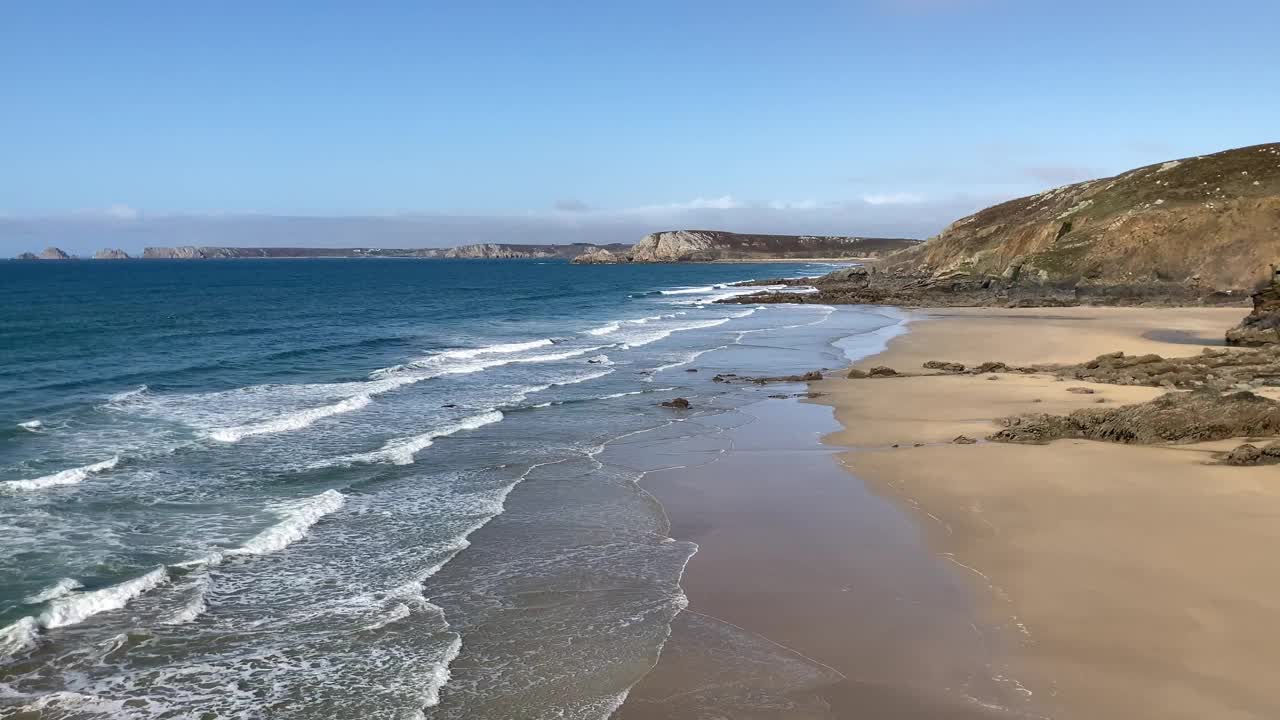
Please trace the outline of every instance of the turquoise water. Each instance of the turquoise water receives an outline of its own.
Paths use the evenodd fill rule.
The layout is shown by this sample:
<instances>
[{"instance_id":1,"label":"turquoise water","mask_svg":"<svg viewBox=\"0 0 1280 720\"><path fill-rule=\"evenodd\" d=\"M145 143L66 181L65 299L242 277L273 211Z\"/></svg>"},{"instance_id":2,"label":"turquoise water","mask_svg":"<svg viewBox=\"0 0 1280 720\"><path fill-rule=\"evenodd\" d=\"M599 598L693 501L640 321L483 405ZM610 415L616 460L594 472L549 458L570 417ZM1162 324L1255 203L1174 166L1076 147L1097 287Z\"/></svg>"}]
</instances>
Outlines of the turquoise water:
<instances>
[{"instance_id":1,"label":"turquoise water","mask_svg":"<svg viewBox=\"0 0 1280 720\"><path fill-rule=\"evenodd\" d=\"M683 422L743 403L742 389L710 381L715 372L793 372L845 365L847 357L870 353L901 326L892 311L805 305L715 305L733 280L817 274L831 268L815 264L574 267L558 261L253 260L0 263L0 714L22 708L47 717L604 718L655 660L683 601L679 576L696 546L669 538L664 510L637 485L641 473L600 461L601 447L635 433L686 431ZM657 404L677 394L694 400L695 410L680 415Z\"/></svg>"}]
</instances>

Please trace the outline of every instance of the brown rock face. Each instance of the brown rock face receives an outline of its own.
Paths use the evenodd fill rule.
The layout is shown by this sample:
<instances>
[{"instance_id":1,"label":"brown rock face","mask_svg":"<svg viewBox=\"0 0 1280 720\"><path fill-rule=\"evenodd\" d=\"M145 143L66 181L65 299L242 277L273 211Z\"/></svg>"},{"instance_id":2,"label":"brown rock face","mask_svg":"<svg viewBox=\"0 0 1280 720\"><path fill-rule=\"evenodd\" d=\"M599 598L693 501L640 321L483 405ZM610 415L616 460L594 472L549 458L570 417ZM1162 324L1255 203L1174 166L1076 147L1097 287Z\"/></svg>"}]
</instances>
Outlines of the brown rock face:
<instances>
[{"instance_id":1,"label":"brown rock face","mask_svg":"<svg viewBox=\"0 0 1280 720\"><path fill-rule=\"evenodd\" d=\"M993 278L1016 285L1071 286L1086 296L1116 288L1149 286L1157 284L1205 286L1222 290L1246 290L1254 285L1261 264L1280 256L1280 143L1238 149L1139 168L1113 177L1076 184L1000 204L959 220L923 245L900 252L884 261L886 271L939 277L960 276Z\"/></svg>"},{"instance_id":2,"label":"brown rock face","mask_svg":"<svg viewBox=\"0 0 1280 720\"><path fill-rule=\"evenodd\" d=\"M1280 273L1272 265L1272 279L1270 284L1252 296L1253 309L1249 315L1244 318L1240 325L1226 332L1226 342L1231 345L1250 346L1272 345L1280 342Z\"/></svg>"}]
</instances>

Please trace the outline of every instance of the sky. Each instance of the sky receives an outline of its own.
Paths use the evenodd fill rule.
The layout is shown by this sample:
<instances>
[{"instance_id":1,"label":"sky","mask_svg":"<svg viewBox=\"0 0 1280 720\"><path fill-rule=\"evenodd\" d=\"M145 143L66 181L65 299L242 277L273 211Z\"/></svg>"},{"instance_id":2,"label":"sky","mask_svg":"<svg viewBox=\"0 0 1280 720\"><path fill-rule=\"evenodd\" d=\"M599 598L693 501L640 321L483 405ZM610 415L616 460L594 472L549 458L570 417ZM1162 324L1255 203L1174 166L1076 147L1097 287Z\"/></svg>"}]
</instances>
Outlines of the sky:
<instances>
[{"instance_id":1,"label":"sky","mask_svg":"<svg viewBox=\"0 0 1280 720\"><path fill-rule=\"evenodd\" d=\"M1280 4L1269 0L1074 0L970 0L539 2L76 2L8 2L0 10L0 256L56 244L74 252L173 244L427 247L479 242L632 242L651 230L687 227L769 232L927 237L957 218L994 202L1151 163L1279 139Z\"/></svg>"}]
</instances>

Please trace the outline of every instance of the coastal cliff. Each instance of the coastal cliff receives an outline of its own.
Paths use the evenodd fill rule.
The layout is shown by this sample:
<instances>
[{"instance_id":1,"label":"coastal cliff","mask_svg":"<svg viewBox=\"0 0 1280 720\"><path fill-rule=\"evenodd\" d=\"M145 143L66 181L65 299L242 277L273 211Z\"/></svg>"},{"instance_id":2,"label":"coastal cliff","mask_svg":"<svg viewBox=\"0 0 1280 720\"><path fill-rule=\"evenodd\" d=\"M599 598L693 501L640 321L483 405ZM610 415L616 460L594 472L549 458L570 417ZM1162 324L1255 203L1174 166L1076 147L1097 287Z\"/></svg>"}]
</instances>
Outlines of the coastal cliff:
<instances>
[{"instance_id":1,"label":"coastal cliff","mask_svg":"<svg viewBox=\"0 0 1280 720\"><path fill-rule=\"evenodd\" d=\"M105 248L96 252L93 259L109 259L113 260L124 259L130 259L130 257L125 251L118 249Z\"/></svg>"},{"instance_id":2,"label":"coastal cliff","mask_svg":"<svg viewBox=\"0 0 1280 720\"><path fill-rule=\"evenodd\" d=\"M651 233L627 251L594 251L582 254L573 260L578 264L701 262L725 260L798 259L813 258L876 258L918 244L916 240L896 238L871 238L839 236L778 235L750 234L703 230L678 230Z\"/></svg>"},{"instance_id":3,"label":"coastal cliff","mask_svg":"<svg viewBox=\"0 0 1280 720\"><path fill-rule=\"evenodd\" d=\"M1016 284L1065 287L1143 285L1180 282L1227 290L1250 290L1266 272L1267 264L1280 258L1280 144L1267 144L1150 165L1107 178L1070 185L1000 204L959 220L922 245L897 253L880 264L884 271L942 277L967 275L999 278Z\"/></svg>"},{"instance_id":4,"label":"coastal cliff","mask_svg":"<svg viewBox=\"0 0 1280 720\"><path fill-rule=\"evenodd\" d=\"M146 259L226 259L249 258L409 258L459 259L509 259L572 258L580 254L602 249L622 250L627 246L618 244L599 246L590 244L552 245L530 245L486 243L470 244L447 248L315 248L293 247L239 247L205 246L147 247L141 256Z\"/></svg>"},{"instance_id":5,"label":"coastal cliff","mask_svg":"<svg viewBox=\"0 0 1280 720\"><path fill-rule=\"evenodd\" d=\"M1267 266L1280 260L1280 144L1268 144L1146 166L1112 177L1070 185L996 205L954 222L939 235L859 268L844 269L810 281L819 292L806 295L763 293L735 297L726 302L795 302L937 306L1060 306L1086 304L1136 305L1141 304L1189 305L1242 302L1272 274ZM1240 342L1254 342L1242 334Z\"/></svg>"}]
</instances>

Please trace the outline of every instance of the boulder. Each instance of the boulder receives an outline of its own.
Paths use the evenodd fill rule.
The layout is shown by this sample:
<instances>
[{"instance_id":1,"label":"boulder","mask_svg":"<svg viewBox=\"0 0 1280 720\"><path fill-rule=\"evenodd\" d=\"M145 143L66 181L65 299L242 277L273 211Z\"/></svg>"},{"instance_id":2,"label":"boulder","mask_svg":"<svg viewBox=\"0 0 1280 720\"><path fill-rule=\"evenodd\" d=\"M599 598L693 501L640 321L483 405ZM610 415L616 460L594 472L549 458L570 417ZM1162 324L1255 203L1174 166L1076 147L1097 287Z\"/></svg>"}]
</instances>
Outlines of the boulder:
<instances>
[{"instance_id":1,"label":"boulder","mask_svg":"<svg viewBox=\"0 0 1280 720\"><path fill-rule=\"evenodd\" d=\"M1262 450L1251 444L1246 443L1239 446L1230 451L1224 459L1223 463L1229 465L1243 466L1260 464L1264 458L1264 454Z\"/></svg>"},{"instance_id":2,"label":"boulder","mask_svg":"<svg viewBox=\"0 0 1280 720\"><path fill-rule=\"evenodd\" d=\"M690 402L686 399L682 397L678 397L671 400L662 402L660 406L664 407L678 409L689 409L691 406Z\"/></svg>"},{"instance_id":3,"label":"boulder","mask_svg":"<svg viewBox=\"0 0 1280 720\"><path fill-rule=\"evenodd\" d=\"M885 366L877 366L870 369L868 376L873 378L894 377L900 374L892 368Z\"/></svg>"},{"instance_id":4,"label":"boulder","mask_svg":"<svg viewBox=\"0 0 1280 720\"><path fill-rule=\"evenodd\" d=\"M1249 315L1244 318L1240 324L1226 332L1225 339L1228 344L1242 346L1259 346L1280 343L1280 272L1273 264L1271 280L1269 284L1251 296L1253 308Z\"/></svg>"},{"instance_id":5,"label":"boulder","mask_svg":"<svg viewBox=\"0 0 1280 720\"><path fill-rule=\"evenodd\" d=\"M959 363L934 360L924 362L922 367L926 369L941 370L950 373L959 373L964 372L966 368L963 364Z\"/></svg>"},{"instance_id":6,"label":"boulder","mask_svg":"<svg viewBox=\"0 0 1280 720\"><path fill-rule=\"evenodd\" d=\"M952 443L957 444L965 445L976 444L977 440L964 435L960 435L953 439Z\"/></svg>"},{"instance_id":7,"label":"boulder","mask_svg":"<svg viewBox=\"0 0 1280 720\"><path fill-rule=\"evenodd\" d=\"M848 371L847 378L850 379L863 379L869 376L867 372L861 369L853 368Z\"/></svg>"}]
</instances>

